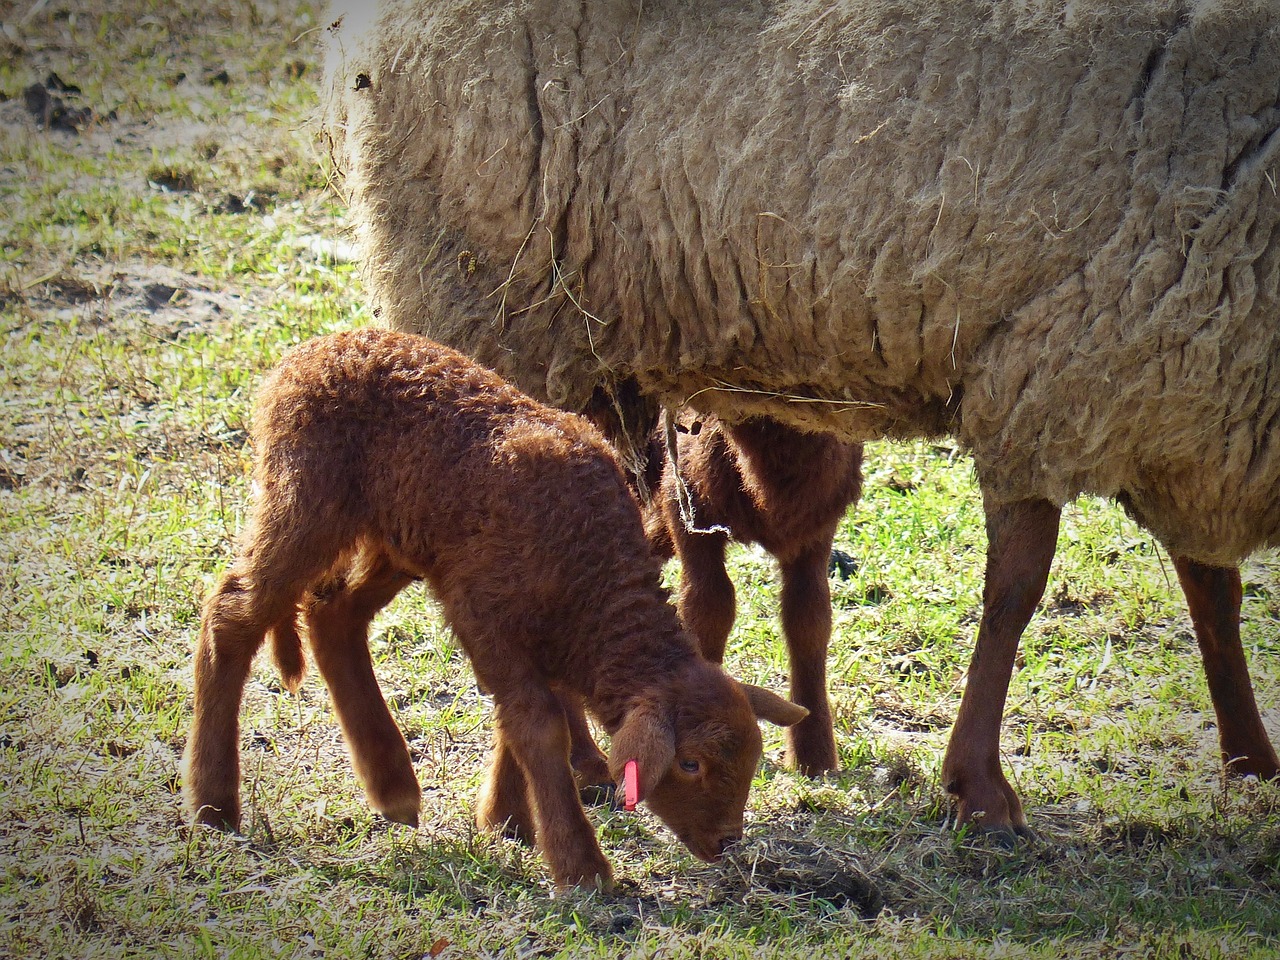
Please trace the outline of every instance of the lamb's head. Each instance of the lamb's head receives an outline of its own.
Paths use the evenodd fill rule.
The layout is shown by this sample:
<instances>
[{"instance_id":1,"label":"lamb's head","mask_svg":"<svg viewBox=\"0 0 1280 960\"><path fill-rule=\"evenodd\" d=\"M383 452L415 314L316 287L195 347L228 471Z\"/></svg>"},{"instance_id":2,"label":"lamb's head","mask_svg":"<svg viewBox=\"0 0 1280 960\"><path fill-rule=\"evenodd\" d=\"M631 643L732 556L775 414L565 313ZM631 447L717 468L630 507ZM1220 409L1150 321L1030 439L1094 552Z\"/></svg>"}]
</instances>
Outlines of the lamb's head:
<instances>
[{"instance_id":1,"label":"lamb's head","mask_svg":"<svg viewBox=\"0 0 1280 960\"><path fill-rule=\"evenodd\" d=\"M750 785L763 750L757 717L785 727L801 721L809 711L765 690L730 679L719 666L698 659L674 677L668 698L637 701L612 738L609 763L621 797L646 803L696 856L709 863L718 860L727 847L741 838Z\"/></svg>"}]
</instances>

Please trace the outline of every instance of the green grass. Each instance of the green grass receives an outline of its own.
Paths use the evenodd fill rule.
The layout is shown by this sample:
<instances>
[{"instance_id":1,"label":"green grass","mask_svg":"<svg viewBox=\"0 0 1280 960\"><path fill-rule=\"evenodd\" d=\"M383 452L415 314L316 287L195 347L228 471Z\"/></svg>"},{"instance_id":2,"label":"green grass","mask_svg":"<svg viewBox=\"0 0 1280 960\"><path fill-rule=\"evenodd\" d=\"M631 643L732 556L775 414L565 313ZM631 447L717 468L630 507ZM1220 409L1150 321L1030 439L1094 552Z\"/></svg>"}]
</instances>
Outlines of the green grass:
<instances>
[{"instance_id":1,"label":"green grass","mask_svg":"<svg viewBox=\"0 0 1280 960\"><path fill-rule=\"evenodd\" d=\"M191 650L202 598L224 564L247 502L245 423L260 375L292 344L317 333L369 323L355 270L309 253L310 238L343 239L346 230L311 135L319 11L305 1L87 4L54 0L0 9L0 206L0 332L3 336L0 445L0 956L29 957L660 957L1264 957L1280 951L1280 790L1267 784L1224 785L1194 638L1167 557L1113 505L1086 499L1067 508L1047 597L1024 638L1004 725L1005 762L1042 839L1010 850L954 829L937 774L977 627L985 544L980 501L968 461L948 444L874 444L868 449L866 495L841 528L838 542L860 562L856 574L833 585L836 626L830 665L843 773L813 782L777 767L782 737L771 729L750 805L748 843L729 864L700 865L650 815L591 811L621 884L615 896L552 895L540 860L527 849L474 832L470 811L485 757L490 709L426 593L408 590L376 623L372 646L384 690L409 742L424 790L424 824L417 832L385 824L365 808L322 685L311 677L297 697L285 693L265 663L254 673L243 708L245 835L188 829L180 809L178 763L191 716ZM782 688L788 665L777 621L777 574L767 556L736 548L730 558L741 606L727 661L738 676ZM1265 554L1246 566L1245 640L1265 718L1277 730L1280 560ZM35 130L21 91L55 71L104 119L79 135ZM861 915L876 896L884 907L871 921Z\"/></svg>"}]
</instances>

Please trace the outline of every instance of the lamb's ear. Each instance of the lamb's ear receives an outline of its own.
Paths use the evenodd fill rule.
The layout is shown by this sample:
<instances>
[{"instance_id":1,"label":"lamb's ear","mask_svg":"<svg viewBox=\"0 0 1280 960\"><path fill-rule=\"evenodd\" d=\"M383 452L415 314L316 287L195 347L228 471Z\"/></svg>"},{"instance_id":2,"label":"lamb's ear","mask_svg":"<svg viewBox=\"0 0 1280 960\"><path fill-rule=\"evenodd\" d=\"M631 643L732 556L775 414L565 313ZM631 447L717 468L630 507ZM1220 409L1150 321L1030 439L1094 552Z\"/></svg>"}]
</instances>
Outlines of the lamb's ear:
<instances>
[{"instance_id":1,"label":"lamb's ear","mask_svg":"<svg viewBox=\"0 0 1280 960\"><path fill-rule=\"evenodd\" d=\"M612 735L609 760L611 774L621 794L625 794L624 769L628 761L635 760L637 765L638 801L644 801L667 772L675 758L675 735L671 724L658 712L642 706L629 711L621 727Z\"/></svg>"},{"instance_id":2,"label":"lamb's ear","mask_svg":"<svg viewBox=\"0 0 1280 960\"><path fill-rule=\"evenodd\" d=\"M807 709L791 702L763 688L739 681L741 687L757 718L768 721L779 726L792 726L805 718L810 713Z\"/></svg>"}]
</instances>

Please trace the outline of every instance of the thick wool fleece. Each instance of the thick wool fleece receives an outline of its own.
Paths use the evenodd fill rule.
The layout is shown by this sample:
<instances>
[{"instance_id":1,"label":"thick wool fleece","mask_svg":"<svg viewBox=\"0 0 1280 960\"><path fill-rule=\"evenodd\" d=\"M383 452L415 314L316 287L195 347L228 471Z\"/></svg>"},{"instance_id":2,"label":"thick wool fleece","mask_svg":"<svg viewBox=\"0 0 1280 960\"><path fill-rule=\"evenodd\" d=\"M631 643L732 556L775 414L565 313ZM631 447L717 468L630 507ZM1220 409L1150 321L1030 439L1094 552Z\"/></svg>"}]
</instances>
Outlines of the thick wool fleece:
<instances>
[{"instance_id":1,"label":"thick wool fleece","mask_svg":"<svg viewBox=\"0 0 1280 960\"><path fill-rule=\"evenodd\" d=\"M532 393L573 410L628 380L673 407L687 403L732 420L756 413L852 439L953 433L970 448L987 497L995 503L1042 496L1060 505L1083 492L1118 498L1175 553L1226 564L1280 537L1280 1L786 0L698 5L676 0L522 0L387 0L375 11L353 10L332 35L325 125L359 232L372 291L385 323L421 331L478 357Z\"/></svg>"}]
</instances>

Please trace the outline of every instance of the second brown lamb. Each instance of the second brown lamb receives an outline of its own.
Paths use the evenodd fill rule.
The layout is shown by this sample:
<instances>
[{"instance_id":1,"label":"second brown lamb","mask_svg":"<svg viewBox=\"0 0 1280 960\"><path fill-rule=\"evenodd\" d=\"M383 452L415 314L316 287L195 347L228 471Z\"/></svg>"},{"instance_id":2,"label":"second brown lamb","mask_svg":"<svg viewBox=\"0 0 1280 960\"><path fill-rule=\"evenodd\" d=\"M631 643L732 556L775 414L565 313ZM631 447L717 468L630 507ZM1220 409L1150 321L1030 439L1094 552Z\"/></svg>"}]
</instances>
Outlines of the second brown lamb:
<instances>
[{"instance_id":1,"label":"second brown lamb","mask_svg":"<svg viewBox=\"0 0 1280 960\"><path fill-rule=\"evenodd\" d=\"M837 769L838 759L826 682L826 661L832 622L828 567L839 522L861 493L862 444L846 443L828 434L805 432L768 418L750 418L732 425L706 414L686 421L676 432L675 459L664 456L659 490L645 510L647 533L659 556L677 555L681 562L680 616L708 659L721 663L736 614L735 588L726 570L726 546L730 541L759 545L778 561L781 577L780 614L790 662L791 698L810 712L806 718L787 730L787 764L810 776ZM665 442L651 444L651 455L665 450Z\"/></svg>"},{"instance_id":2,"label":"second brown lamb","mask_svg":"<svg viewBox=\"0 0 1280 960\"><path fill-rule=\"evenodd\" d=\"M766 691L738 683L700 655L660 585L660 561L648 551L639 510L610 449L585 420L538 404L462 355L419 337L369 329L318 338L294 350L266 380L253 419L255 504L234 560L205 604L196 654L194 722L183 761L185 801L197 822L236 829L240 821L238 709L254 655L270 632L281 672L291 687L301 681L303 636L328 687L354 764L372 806L393 820L417 824L421 794L405 742L380 695L367 642L369 622L404 586L425 579L496 709L493 755L475 817L482 828L499 829L538 845L558 886L610 887L613 875L578 798L569 762L569 732L560 697L580 699L612 737L608 767L620 785L629 760L636 760L638 794L697 856L712 861L741 836L745 803L762 747L756 716L782 724L799 722L806 711Z\"/></svg>"}]
</instances>

